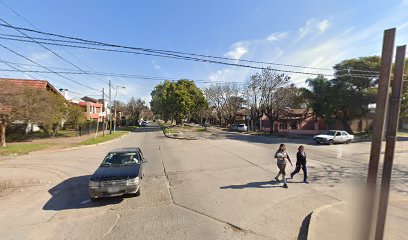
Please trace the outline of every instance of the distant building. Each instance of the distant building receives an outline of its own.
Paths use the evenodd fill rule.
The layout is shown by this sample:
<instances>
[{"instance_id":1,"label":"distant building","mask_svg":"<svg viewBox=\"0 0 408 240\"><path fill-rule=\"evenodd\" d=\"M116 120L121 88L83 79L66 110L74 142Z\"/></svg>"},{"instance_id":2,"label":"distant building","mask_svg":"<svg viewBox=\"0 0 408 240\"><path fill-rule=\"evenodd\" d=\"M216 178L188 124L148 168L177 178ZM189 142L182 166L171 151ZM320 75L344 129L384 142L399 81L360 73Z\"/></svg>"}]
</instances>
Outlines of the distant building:
<instances>
[{"instance_id":1,"label":"distant building","mask_svg":"<svg viewBox=\"0 0 408 240\"><path fill-rule=\"evenodd\" d=\"M104 117L108 116L109 112L107 106L107 101L105 101L101 99L97 99L86 96L76 103L80 106L84 108L84 114L87 119L88 120L93 121L97 121L102 122Z\"/></svg>"}]
</instances>

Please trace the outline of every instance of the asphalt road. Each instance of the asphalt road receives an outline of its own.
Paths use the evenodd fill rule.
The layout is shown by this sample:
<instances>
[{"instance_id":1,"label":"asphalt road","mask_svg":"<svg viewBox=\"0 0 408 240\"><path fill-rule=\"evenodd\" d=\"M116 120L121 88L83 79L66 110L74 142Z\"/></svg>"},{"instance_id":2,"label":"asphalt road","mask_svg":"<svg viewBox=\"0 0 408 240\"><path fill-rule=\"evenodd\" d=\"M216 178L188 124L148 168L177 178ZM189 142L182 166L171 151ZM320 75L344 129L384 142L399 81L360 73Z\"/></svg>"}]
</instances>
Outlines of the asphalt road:
<instances>
[{"instance_id":1,"label":"asphalt road","mask_svg":"<svg viewBox=\"0 0 408 240\"><path fill-rule=\"evenodd\" d=\"M215 139L189 140L166 139L156 124L107 144L74 150L34 153L30 155L0 159L0 227L1 239L302 239L309 214L318 207L349 198L353 186L364 181L370 143L356 143L348 145L318 146L301 139L284 139L249 136L242 134L224 134ZM145 166L145 176L139 197L120 197L91 202L87 190L88 180L107 152L115 148L140 146L148 162ZM309 185L302 183L302 172L289 182L289 189L283 189L280 183L271 180L278 173L273 155L280 142L286 142L293 159L299 144L304 144L309 158ZM392 186L391 198L406 198L408 186L407 142L398 142ZM288 166L288 172L294 170Z\"/></svg>"}]
</instances>

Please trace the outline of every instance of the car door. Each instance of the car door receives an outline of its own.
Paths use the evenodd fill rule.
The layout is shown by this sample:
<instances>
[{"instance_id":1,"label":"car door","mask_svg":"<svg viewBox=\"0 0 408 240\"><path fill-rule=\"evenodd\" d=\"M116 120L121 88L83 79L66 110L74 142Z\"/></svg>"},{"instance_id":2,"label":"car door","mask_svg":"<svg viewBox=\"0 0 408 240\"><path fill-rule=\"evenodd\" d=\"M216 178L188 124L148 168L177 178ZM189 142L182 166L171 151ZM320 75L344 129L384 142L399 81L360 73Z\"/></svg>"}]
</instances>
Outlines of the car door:
<instances>
[{"instance_id":1,"label":"car door","mask_svg":"<svg viewBox=\"0 0 408 240\"><path fill-rule=\"evenodd\" d=\"M334 140L335 143L341 143L342 141L342 135L340 131L337 131L333 140Z\"/></svg>"},{"instance_id":2,"label":"car door","mask_svg":"<svg viewBox=\"0 0 408 240\"><path fill-rule=\"evenodd\" d=\"M344 143L348 141L348 134L346 132L342 132L342 142Z\"/></svg>"}]
</instances>

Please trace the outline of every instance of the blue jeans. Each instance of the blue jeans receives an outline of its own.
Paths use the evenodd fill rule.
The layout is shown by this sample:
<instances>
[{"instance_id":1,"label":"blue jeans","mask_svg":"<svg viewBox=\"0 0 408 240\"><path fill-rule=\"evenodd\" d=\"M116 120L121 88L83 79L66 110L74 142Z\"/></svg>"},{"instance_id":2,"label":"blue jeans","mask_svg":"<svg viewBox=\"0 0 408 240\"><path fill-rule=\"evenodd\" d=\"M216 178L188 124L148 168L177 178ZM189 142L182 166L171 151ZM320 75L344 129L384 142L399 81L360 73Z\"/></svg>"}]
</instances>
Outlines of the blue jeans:
<instances>
[{"instance_id":1,"label":"blue jeans","mask_svg":"<svg viewBox=\"0 0 408 240\"><path fill-rule=\"evenodd\" d=\"M301 168L304 174L304 181L307 181L307 169L306 165L296 165L296 168L295 169L291 174L292 177L300 171Z\"/></svg>"}]
</instances>

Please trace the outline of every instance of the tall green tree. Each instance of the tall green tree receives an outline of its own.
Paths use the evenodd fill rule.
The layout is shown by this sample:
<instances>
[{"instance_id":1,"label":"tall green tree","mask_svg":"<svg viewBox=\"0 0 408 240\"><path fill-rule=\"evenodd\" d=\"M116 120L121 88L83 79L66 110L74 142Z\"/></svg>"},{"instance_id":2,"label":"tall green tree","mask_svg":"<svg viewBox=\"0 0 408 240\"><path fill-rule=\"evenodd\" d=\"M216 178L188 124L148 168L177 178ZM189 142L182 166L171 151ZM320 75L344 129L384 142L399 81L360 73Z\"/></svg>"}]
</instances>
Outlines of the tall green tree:
<instances>
[{"instance_id":1,"label":"tall green tree","mask_svg":"<svg viewBox=\"0 0 408 240\"><path fill-rule=\"evenodd\" d=\"M139 119L143 110L147 108L145 101L144 101L140 98L136 99L132 97L129 101L126 106L126 110L128 114L129 112L131 124L133 125L137 124L136 123Z\"/></svg>"},{"instance_id":2,"label":"tall green tree","mask_svg":"<svg viewBox=\"0 0 408 240\"><path fill-rule=\"evenodd\" d=\"M158 85L154 89L151 94L152 100L150 104L153 112L156 114L160 114L165 121L169 120L170 118L176 120L176 124L181 124L183 121L185 119L192 116L198 116L201 111L206 107L206 102L203 94L201 90L197 87L193 81L184 79L182 79L175 82L166 81Z\"/></svg>"},{"instance_id":3,"label":"tall green tree","mask_svg":"<svg viewBox=\"0 0 408 240\"><path fill-rule=\"evenodd\" d=\"M344 128L352 133L350 126L350 122L355 119L360 119L367 118L368 110L368 105L371 103L375 103L376 95L376 86L378 82L378 74L380 67L380 57L376 56L370 56L368 57L363 57L345 60L337 64L333 67L335 71L335 77L332 81L333 87L337 90L333 92L335 95L335 115L342 123Z\"/></svg>"}]
</instances>

